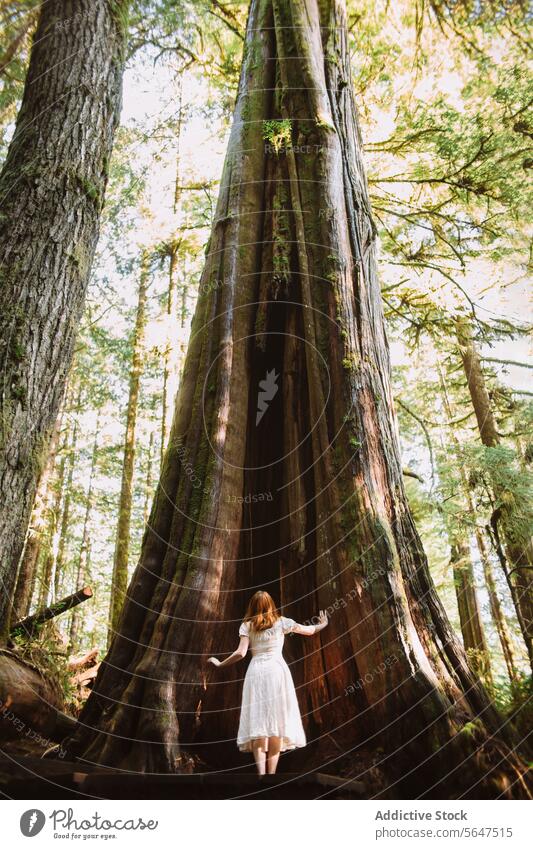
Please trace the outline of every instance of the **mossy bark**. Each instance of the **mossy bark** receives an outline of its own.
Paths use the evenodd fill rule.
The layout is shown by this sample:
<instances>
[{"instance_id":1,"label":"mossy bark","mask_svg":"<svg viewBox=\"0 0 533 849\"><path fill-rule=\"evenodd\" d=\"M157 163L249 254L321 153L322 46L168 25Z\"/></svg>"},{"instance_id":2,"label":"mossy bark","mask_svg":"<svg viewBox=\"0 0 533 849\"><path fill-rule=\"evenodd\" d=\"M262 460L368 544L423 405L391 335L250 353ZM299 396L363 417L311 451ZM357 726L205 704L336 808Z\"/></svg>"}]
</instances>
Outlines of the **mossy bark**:
<instances>
[{"instance_id":1,"label":"mossy bark","mask_svg":"<svg viewBox=\"0 0 533 849\"><path fill-rule=\"evenodd\" d=\"M34 38L23 98L14 134L0 178L0 370L2 375L0 411L0 628L6 635L17 569L31 510L37 481L46 461L51 430L58 413L83 304L98 233L99 220L107 179L109 158L120 109L124 33L122 27L126 2L109 4L108 0L50 0L42 5Z\"/></svg>"},{"instance_id":2,"label":"mossy bark","mask_svg":"<svg viewBox=\"0 0 533 849\"><path fill-rule=\"evenodd\" d=\"M481 684L474 677L435 590L404 491L390 381L390 368L375 257L375 230L370 213L359 130L350 78L345 9L340 0L252 0L236 109L176 411L160 481L118 631L100 670L69 751L83 760L144 772L192 769L199 758L212 767L238 764L235 741L243 670L237 666L217 674L202 663L209 654L233 650L246 601L257 586L278 595L284 613L305 622L321 608L330 609L330 626L312 641L286 641L310 744L303 754L307 768L355 771L359 762L378 760L384 793L403 795L527 795L522 765L502 738L506 733ZM290 121L291 141L272 146L263 122ZM269 393L269 405L257 424L261 399Z\"/></svg>"}]
</instances>

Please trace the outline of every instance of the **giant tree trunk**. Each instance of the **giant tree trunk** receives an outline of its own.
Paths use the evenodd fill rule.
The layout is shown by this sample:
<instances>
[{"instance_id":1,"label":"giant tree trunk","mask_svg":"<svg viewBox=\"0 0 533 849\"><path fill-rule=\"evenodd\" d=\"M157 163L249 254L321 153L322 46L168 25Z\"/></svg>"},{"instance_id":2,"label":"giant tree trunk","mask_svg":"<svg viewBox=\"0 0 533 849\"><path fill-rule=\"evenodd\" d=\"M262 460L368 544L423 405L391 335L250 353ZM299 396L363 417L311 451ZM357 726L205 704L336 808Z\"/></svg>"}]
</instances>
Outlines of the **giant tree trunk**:
<instances>
[{"instance_id":1,"label":"giant tree trunk","mask_svg":"<svg viewBox=\"0 0 533 849\"><path fill-rule=\"evenodd\" d=\"M170 439L139 562L130 585L119 628L84 711L71 751L90 761L143 772L183 770L198 755L210 765L238 763L235 743L243 670L216 671L201 665L209 654L233 650L246 601L258 586L272 591L286 614L303 622L325 607L332 613L329 627L312 640L289 639L288 650L309 741L305 765L328 765L329 772L353 765L356 747L360 758L377 756L389 793L445 795L458 789L469 794L527 793L519 764L498 735L490 742L486 732L499 733L501 721L472 673L435 590L405 497L389 378L389 361L374 254L375 233L370 214L350 76L345 12L341 0L252 0L235 116Z\"/></svg>"},{"instance_id":2,"label":"giant tree trunk","mask_svg":"<svg viewBox=\"0 0 533 849\"><path fill-rule=\"evenodd\" d=\"M119 114L126 0L49 0L43 3L34 39L23 99L13 137L0 178L0 369L2 376L0 447L0 628L6 634L18 563L23 544L39 473L45 463L51 430L57 415L69 366L96 243L114 133Z\"/></svg>"},{"instance_id":3,"label":"giant tree trunk","mask_svg":"<svg viewBox=\"0 0 533 849\"><path fill-rule=\"evenodd\" d=\"M146 316L147 294L149 282L149 255L142 253L136 317L132 345L132 355L124 447L121 489L119 502L117 531L110 601L110 637L117 627L127 587L132 503L133 493L136 429L137 413L141 378L143 367L143 357Z\"/></svg>"},{"instance_id":4,"label":"giant tree trunk","mask_svg":"<svg viewBox=\"0 0 533 849\"><path fill-rule=\"evenodd\" d=\"M505 571L512 593L520 626L526 645L531 666L533 670L533 552L530 540L522 540L518 532L512 504L507 497L497 476L493 475L493 489L496 500L502 502L495 512L494 520L500 529L506 561ZM482 443L489 449L501 444L482 367L479 353L473 338L472 327L467 319L457 320L456 326L458 343L472 403L474 409Z\"/></svg>"}]
</instances>

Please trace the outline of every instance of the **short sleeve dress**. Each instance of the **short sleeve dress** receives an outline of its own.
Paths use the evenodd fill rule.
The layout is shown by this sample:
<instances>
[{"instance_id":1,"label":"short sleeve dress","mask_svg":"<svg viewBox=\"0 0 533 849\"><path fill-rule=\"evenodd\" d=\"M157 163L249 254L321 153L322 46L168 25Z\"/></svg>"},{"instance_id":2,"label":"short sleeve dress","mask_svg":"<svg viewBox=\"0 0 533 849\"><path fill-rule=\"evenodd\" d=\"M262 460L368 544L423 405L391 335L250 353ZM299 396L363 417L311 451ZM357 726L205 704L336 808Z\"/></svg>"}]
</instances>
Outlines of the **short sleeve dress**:
<instances>
[{"instance_id":1,"label":"short sleeve dress","mask_svg":"<svg viewBox=\"0 0 533 849\"><path fill-rule=\"evenodd\" d=\"M296 623L291 619L281 616L271 628L263 631L254 631L244 621L239 628L239 636L249 636L252 658L247 670L244 682L237 745L241 751L252 751L252 740L276 736L281 738L281 752L307 745L293 680L289 668L282 655L284 635L291 632Z\"/></svg>"}]
</instances>

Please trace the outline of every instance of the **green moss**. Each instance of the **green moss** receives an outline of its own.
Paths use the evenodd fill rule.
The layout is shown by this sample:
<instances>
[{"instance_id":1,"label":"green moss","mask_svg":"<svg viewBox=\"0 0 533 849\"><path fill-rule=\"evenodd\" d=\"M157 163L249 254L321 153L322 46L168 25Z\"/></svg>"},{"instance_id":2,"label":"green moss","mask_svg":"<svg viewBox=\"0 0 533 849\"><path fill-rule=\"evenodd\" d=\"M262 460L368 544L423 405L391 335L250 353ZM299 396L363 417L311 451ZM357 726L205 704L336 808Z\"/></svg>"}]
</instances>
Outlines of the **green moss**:
<instances>
[{"instance_id":1,"label":"green moss","mask_svg":"<svg viewBox=\"0 0 533 849\"><path fill-rule=\"evenodd\" d=\"M259 37L255 37L245 43L243 58L243 62L247 60L249 70L253 70L259 67L262 61L261 43Z\"/></svg>"},{"instance_id":2,"label":"green moss","mask_svg":"<svg viewBox=\"0 0 533 849\"><path fill-rule=\"evenodd\" d=\"M12 387L12 397L24 404L27 396L26 388L18 384Z\"/></svg>"},{"instance_id":3,"label":"green moss","mask_svg":"<svg viewBox=\"0 0 533 849\"><path fill-rule=\"evenodd\" d=\"M316 122L316 126L321 129L325 129L329 131L335 132L335 127L328 119L323 116L316 116L315 120Z\"/></svg>"},{"instance_id":4,"label":"green moss","mask_svg":"<svg viewBox=\"0 0 533 849\"><path fill-rule=\"evenodd\" d=\"M480 720L476 719L468 722L460 729L459 734L470 738L475 739L479 733L483 733L483 726Z\"/></svg>"},{"instance_id":5,"label":"green moss","mask_svg":"<svg viewBox=\"0 0 533 849\"><path fill-rule=\"evenodd\" d=\"M77 182L86 196L92 201L97 209L101 209L101 194L97 186L90 180L80 175L76 175Z\"/></svg>"},{"instance_id":6,"label":"green moss","mask_svg":"<svg viewBox=\"0 0 533 849\"><path fill-rule=\"evenodd\" d=\"M120 39L125 42L128 33L129 25L129 9L130 5L129 0L108 0L108 3L112 19L115 24Z\"/></svg>"},{"instance_id":7,"label":"green moss","mask_svg":"<svg viewBox=\"0 0 533 849\"><path fill-rule=\"evenodd\" d=\"M289 280L290 276L290 263L289 259L290 251L291 232L289 216L286 210L289 203L288 193L286 188L282 183L278 183L276 189L273 200L273 233L272 262L275 279L280 282Z\"/></svg>"}]
</instances>

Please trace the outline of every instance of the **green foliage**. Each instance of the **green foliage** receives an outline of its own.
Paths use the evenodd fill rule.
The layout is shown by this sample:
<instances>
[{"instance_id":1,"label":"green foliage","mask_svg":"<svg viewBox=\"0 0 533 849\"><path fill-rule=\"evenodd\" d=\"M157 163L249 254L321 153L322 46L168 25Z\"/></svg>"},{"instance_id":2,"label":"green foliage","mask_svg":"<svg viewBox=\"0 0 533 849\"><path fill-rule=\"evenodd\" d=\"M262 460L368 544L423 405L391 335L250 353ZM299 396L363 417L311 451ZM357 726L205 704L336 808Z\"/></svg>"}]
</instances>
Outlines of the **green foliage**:
<instances>
[{"instance_id":1,"label":"green foliage","mask_svg":"<svg viewBox=\"0 0 533 849\"><path fill-rule=\"evenodd\" d=\"M263 121L262 130L262 136L274 149L276 155L288 147L292 144L292 123L290 119L281 119L279 120L267 120Z\"/></svg>"},{"instance_id":2,"label":"green foliage","mask_svg":"<svg viewBox=\"0 0 533 849\"><path fill-rule=\"evenodd\" d=\"M36 668L51 687L55 690L67 707L74 702L75 689L72 683L70 670L68 668L68 659L65 647L53 622L49 622L41 626L36 634L30 639L23 636L18 636L13 639L18 655Z\"/></svg>"},{"instance_id":3,"label":"green foliage","mask_svg":"<svg viewBox=\"0 0 533 849\"><path fill-rule=\"evenodd\" d=\"M511 683L503 679L496 683L494 696L496 704L501 713L511 724L516 729L518 738L524 742L533 758L533 748L530 742L531 730L533 726L533 684L531 676L521 675L518 680Z\"/></svg>"}]
</instances>

